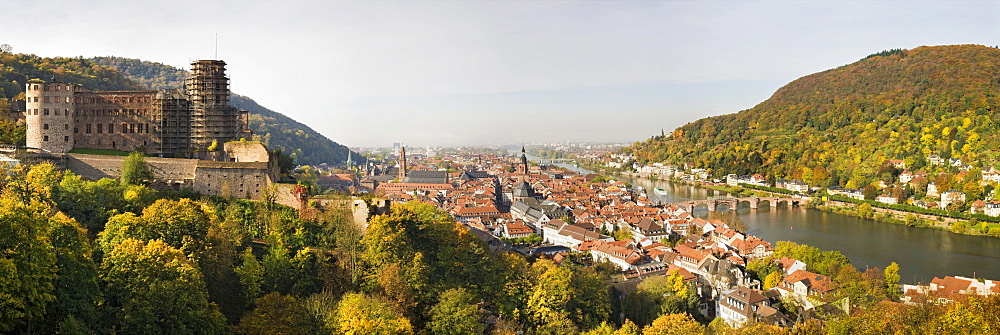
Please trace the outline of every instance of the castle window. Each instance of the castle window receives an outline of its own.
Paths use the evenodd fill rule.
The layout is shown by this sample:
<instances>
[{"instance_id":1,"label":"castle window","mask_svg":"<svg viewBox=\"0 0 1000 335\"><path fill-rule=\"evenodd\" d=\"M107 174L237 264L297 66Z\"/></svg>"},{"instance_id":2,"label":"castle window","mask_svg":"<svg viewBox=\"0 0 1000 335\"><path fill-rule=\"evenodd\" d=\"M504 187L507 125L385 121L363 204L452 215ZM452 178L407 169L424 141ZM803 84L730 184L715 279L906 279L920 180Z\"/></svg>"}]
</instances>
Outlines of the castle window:
<instances>
[{"instance_id":1,"label":"castle window","mask_svg":"<svg viewBox=\"0 0 1000 335\"><path fill-rule=\"evenodd\" d=\"M47 136L43 136L43 141L47 142L49 141L49 137Z\"/></svg>"},{"instance_id":2,"label":"castle window","mask_svg":"<svg viewBox=\"0 0 1000 335\"><path fill-rule=\"evenodd\" d=\"M78 127L74 127L74 133L79 133L79 129Z\"/></svg>"},{"instance_id":3,"label":"castle window","mask_svg":"<svg viewBox=\"0 0 1000 335\"><path fill-rule=\"evenodd\" d=\"M47 115L51 114L50 113L50 110L46 108L45 110L44 108L44 113L42 114Z\"/></svg>"},{"instance_id":4,"label":"castle window","mask_svg":"<svg viewBox=\"0 0 1000 335\"><path fill-rule=\"evenodd\" d=\"M65 100L66 103L70 103L70 97L66 97Z\"/></svg>"},{"instance_id":5,"label":"castle window","mask_svg":"<svg viewBox=\"0 0 1000 335\"><path fill-rule=\"evenodd\" d=\"M50 101L50 100L49 96L44 96L43 98L43 102L45 103L49 103Z\"/></svg>"},{"instance_id":6,"label":"castle window","mask_svg":"<svg viewBox=\"0 0 1000 335\"><path fill-rule=\"evenodd\" d=\"M49 91L50 87L48 85L44 85L44 91Z\"/></svg>"},{"instance_id":7,"label":"castle window","mask_svg":"<svg viewBox=\"0 0 1000 335\"><path fill-rule=\"evenodd\" d=\"M33 90L39 90L39 85L34 85ZM37 100L36 101L37 103Z\"/></svg>"},{"instance_id":8,"label":"castle window","mask_svg":"<svg viewBox=\"0 0 1000 335\"><path fill-rule=\"evenodd\" d=\"M114 126L113 128L113 123L109 123L108 126L108 133L112 133L114 132L113 130Z\"/></svg>"},{"instance_id":9,"label":"castle window","mask_svg":"<svg viewBox=\"0 0 1000 335\"><path fill-rule=\"evenodd\" d=\"M97 133L103 133L103 124L97 124Z\"/></svg>"},{"instance_id":10,"label":"castle window","mask_svg":"<svg viewBox=\"0 0 1000 335\"><path fill-rule=\"evenodd\" d=\"M69 136L64 136L64 142L68 142L69 138Z\"/></svg>"},{"instance_id":11,"label":"castle window","mask_svg":"<svg viewBox=\"0 0 1000 335\"><path fill-rule=\"evenodd\" d=\"M43 124L43 129L47 130L49 129L49 125L47 124Z\"/></svg>"},{"instance_id":12,"label":"castle window","mask_svg":"<svg viewBox=\"0 0 1000 335\"><path fill-rule=\"evenodd\" d=\"M55 88L56 92L57 91L61 90L61 85L56 85Z\"/></svg>"},{"instance_id":13,"label":"castle window","mask_svg":"<svg viewBox=\"0 0 1000 335\"><path fill-rule=\"evenodd\" d=\"M69 130L68 124L64 124L64 130Z\"/></svg>"},{"instance_id":14,"label":"castle window","mask_svg":"<svg viewBox=\"0 0 1000 335\"><path fill-rule=\"evenodd\" d=\"M149 125L148 122L145 126L146 133L149 133Z\"/></svg>"},{"instance_id":15,"label":"castle window","mask_svg":"<svg viewBox=\"0 0 1000 335\"><path fill-rule=\"evenodd\" d=\"M60 115L60 113L57 107L56 109L54 109L55 116L56 115Z\"/></svg>"},{"instance_id":16,"label":"castle window","mask_svg":"<svg viewBox=\"0 0 1000 335\"><path fill-rule=\"evenodd\" d=\"M86 133L90 134L92 132L91 125L92 124L86 124L85 130L85 134Z\"/></svg>"}]
</instances>

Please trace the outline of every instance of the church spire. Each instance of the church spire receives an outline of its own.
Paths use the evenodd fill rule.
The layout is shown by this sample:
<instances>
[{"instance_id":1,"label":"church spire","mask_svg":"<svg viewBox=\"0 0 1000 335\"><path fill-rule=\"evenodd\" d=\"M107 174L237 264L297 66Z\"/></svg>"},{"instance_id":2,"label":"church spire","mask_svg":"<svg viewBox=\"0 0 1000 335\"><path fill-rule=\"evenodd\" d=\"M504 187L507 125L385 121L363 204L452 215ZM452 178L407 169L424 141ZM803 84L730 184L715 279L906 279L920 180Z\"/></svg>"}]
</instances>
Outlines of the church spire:
<instances>
[{"instance_id":1,"label":"church spire","mask_svg":"<svg viewBox=\"0 0 1000 335\"><path fill-rule=\"evenodd\" d=\"M524 146L522 146L522 151L521 149L522 154L521 159L521 173L524 174L528 174L528 163Z\"/></svg>"},{"instance_id":2,"label":"church spire","mask_svg":"<svg viewBox=\"0 0 1000 335\"><path fill-rule=\"evenodd\" d=\"M405 146L401 146L400 148L399 163L399 171L398 178L400 182L403 182L406 176L406 161Z\"/></svg>"}]
</instances>

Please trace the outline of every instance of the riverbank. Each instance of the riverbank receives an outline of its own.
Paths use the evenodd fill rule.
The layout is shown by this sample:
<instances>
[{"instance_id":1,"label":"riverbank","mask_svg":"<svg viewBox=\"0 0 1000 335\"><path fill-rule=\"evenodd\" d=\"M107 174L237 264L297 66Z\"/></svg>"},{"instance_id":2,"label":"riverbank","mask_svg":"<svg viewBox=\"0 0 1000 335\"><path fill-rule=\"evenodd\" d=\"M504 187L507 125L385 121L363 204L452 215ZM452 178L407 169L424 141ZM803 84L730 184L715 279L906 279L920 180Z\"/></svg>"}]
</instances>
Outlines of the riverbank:
<instances>
[{"instance_id":1,"label":"riverbank","mask_svg":"<svg viewBox=\"0 0 1000 335\"><path fill-rule=\"evenodd\" d=\"M831 200L822 200L817 196L813 202L806 204L807 207L822 211L877 221L879 222L919 228L930 228L963 235L993 237L1000 237L1000 231L997 224L978 221L974 219L962 219L931 214L910 212L861 204ZM683 184L695 187L724 192L739 196L756 196L760 197L781 196L769 192L724 184L706 183L681 180L661 180L645 177L637 173L621 172L608 174L642 179L652 182L658 181ZM611 171L603 170L607 173Z\"/></svg>"},{"instance_id":2,"label":"riverbank","mask_svg":"<svg viewBox=\"0 0 1000 335\"><path fill-rule=\"evenodd\" d=\"M726 211L718 218L726 220L740 220L746 227L746 232L774 244L780 241L793 241L826 250L838 250L851 260L851 264L860 269L876 267L883 268L895 261L900 265L903 282L914 283L928 283L932 278L946 275L972 277L1000 278L1000 268L986 266L1000 262L1000 239L969 234L956 234L947 229L914 229L915 225L889 224L873 221L890 215L886 213L876 213L879 217L866 218L853 212L855 208L842 204L821 203L817 200L818 205L844 208L819 208L811 203L795 208L781 206L774 210L754 210L744 207ZM650 191L649 198L669 203L703 200L721 196L735 196L728 185L699 185L674 181L654 180L633 175L601 173L606 176L639 185ZM701 205L693 215L705 218L707 208ZM656 187L660 187L670 193L664 197L651 192ZM923 218L930 224L938 224L937 219Z\"/></svg>"},{"instance_id":3,"label":"riverbank","mask_svg":"<svg viewBox=\"0 0 1000 335\"><path fill-rule=\"evenodd\" d=\"M822 204L817 204L814 208L840 214L875 220L881 222L921 228L929 228L942 230L957 234L965 235L991 237L997 238L997 232L994 228L995 224L973 220L963 220L949 217L909 212L877 207L860 205L846 202L828 200Z\"/></svg>"}]
</instances>

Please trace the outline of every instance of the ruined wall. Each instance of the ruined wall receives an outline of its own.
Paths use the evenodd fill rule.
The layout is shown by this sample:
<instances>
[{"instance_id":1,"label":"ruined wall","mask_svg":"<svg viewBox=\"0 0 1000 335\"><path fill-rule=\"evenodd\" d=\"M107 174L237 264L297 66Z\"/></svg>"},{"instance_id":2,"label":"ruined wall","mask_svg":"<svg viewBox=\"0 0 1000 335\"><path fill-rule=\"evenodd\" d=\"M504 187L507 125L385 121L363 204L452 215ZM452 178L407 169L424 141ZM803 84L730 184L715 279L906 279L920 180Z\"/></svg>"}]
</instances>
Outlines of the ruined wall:
<instances>
[{"instance_id":1,"label":"ruined wall","mask_svg":"<svg viewBox=\"0 0 1000 335\"><path fill-rule=\"evenodd\" d=\"M286 184L276 183L272 184L276 203L291 207L297 210L302 210L303 203L300 201L299 197L294 194L294 190L297 185L293 184Z\"/></svg>"},{"instance_id":2,"label":"ruined wall","mask_svg":"<svg viewBox=\"0 0 1000 335\"><path fill-rule=\"evenodd\" d=\"M232 197L260 200L263 190L270 186L271 182L266 163L243 163L229 162L199 161L195 173L195 178L191 188L201 193Z\"/></svg>"},{"instance_id":3,"label":"ruined wall","mask_svg":"<svg viewBox=\"0 0 1000 335\"><path fill-rule=\"evenodd\" d=\"M268 162L270 158L269 154L264 146L260 142L250 141L232 141L224 143L224 150L229 158L230 161L239 162Z\"/></svg>"},{"instance_id":4,"label":"ruined wall","mask_svg":"<svg viewBox=\"0 0 1000 335\"><path fill-rule=\"evenodd\" d=\"M106 178L118 179L121 175L122 163L125 157L121 156L91 155L85 154L66 154L66 168L86 179L95 180ZM176 182L189 183L195 179L198 160L147 157L146 160L152 170L155 179L166 182Z\"/></svg>"},{"instance_id":5,"label":"ruined wall","mask_svg":"<svg viewBox=\"0 0 1000 335\"><path fill-rule=\"evenodd\" d=\"M103 92L82 92L75 94L76 110L74 114L75 122L73 128L76 139L73 147L111 150L132 151L138 148L145 148L144 152L149 153L160 152L159 128L160 118L155 102L157 91L107 91Z\"/></svg>"}]
</instances>

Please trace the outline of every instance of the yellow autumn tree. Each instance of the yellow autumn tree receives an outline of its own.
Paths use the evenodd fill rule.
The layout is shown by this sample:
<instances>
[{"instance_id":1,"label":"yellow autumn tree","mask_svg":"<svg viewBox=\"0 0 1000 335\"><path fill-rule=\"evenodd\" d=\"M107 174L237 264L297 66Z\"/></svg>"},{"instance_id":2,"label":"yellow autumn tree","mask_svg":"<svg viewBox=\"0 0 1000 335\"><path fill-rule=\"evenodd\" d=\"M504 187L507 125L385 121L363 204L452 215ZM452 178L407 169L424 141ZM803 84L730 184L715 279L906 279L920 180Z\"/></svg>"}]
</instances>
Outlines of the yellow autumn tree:
<instances>
[{"instance_id":1,"label":"yellow autumn tree","mask_svg":"<svg viewBox=\"0 0 1000 335\"><path fill-rule=\"evenodd\" d=\"M338 304L335 315L334 328L338 334L356 335L365 334L381 335L398 334L413 334L413 329L409 320L400 314L394 311L386 304L374 298L363 294L350 293L345 295Z\"/></svg>"},{"instance_id":2,"label":"yellow autumn tree","mask_svg":"<svg viewBox=\"0 0 1000 335\"><path fill-rule=\"evenodd\" d=\"M700 335L704 333L704 327L692 318L689 314L681 313L675 314L665 314L654 320L652 324L643 329L643 335Z\"/></svg>"}]
</instances>

